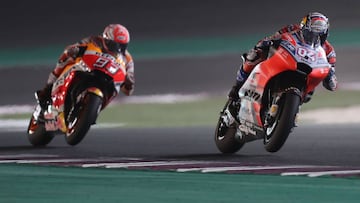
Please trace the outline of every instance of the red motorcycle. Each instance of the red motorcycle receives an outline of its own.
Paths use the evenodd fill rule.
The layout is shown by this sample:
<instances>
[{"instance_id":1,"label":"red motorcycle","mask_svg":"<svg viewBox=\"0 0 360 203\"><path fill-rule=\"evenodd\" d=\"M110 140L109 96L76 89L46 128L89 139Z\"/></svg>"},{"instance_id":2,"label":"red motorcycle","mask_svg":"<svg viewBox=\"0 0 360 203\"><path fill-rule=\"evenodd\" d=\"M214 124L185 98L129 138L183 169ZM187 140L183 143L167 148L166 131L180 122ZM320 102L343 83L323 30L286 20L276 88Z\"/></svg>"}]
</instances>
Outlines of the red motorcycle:
<instances>
[{"instance_id":1,"label":"red motorcycle","mask_svg":"<svg viewBox=\"0 0 360 203\"><path fill-rule=\"evenodd\" d=\"M266 60L258 64L251 73L239 91L240 101L240 105L237 118L232 117L229 110L230 99L227 101L225 106L220 113L220 117L215 132L215 142L219 150L223 153L234 153L241 149L245 143L256 140L262 139L266 150L270 152L277 152L284 144L292 130L296 125L296 118L300 107L309 93L313 92L316 86L325 79L329 72L331 67L327 60L324 49L320 46L310 46L302 43L294 36L290 34L284 34L277 44L270 47L268 56Z\"/></svg>"},{"instance_id":2,"label":"red motorcycle","mask_svg":"<svg viewBox=\"0 0 360 203\"><path fill-rule=\"evenodd\" d=\"M95 123L100 111L104 109L120 91L121 85L124 82L126 73L125 64L123 60L116 60L113 56L101 52L101 50L95 47L89 46L87 50L82 57L77 58L75 62L67 66L61 75L56 81L53 86L51 96L52 102L43 110L38 103L31 117L27 132L30 143L35 146L44 146L48 144L56 134L65 134L66 142L70 145L76 145L84 138L91 126Z\"/></svg>"}]
</instances>

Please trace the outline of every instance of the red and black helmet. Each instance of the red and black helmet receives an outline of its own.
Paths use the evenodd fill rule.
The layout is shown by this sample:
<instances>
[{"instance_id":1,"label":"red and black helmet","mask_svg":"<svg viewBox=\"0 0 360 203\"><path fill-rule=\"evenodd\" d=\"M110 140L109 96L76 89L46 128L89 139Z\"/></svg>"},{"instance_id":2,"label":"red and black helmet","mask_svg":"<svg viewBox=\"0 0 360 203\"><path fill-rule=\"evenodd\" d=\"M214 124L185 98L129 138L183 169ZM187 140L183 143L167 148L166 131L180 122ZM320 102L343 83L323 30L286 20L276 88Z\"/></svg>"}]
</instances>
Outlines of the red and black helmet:
<instances>
[{"instance_id":1,"label":"red and black helmet","mask_svg":"<svg viewBox=\"0 0 360 203\"><path fill-rule=\"evenodd\" d=\"M116 54L120 53L124 53L130 40L130 35L127 29L123 26L119 24L109 24L104 30L103 35L105 46L105 48L112 52Z\"/></svg>"}]
</instances>

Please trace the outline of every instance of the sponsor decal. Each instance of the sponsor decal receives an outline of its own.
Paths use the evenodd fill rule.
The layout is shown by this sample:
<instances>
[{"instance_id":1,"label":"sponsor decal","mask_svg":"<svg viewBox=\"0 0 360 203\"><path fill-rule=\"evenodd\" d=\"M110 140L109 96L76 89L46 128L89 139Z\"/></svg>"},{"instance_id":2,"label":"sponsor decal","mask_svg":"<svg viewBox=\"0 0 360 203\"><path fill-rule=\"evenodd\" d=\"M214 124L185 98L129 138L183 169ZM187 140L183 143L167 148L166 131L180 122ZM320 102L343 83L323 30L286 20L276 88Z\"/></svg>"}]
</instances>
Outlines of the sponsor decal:
<instances>
[{"instance_id":1,"label":"sponsor decal","mask_svg":"<svg viewBox=\"0 0 360 203\"><path fill-rule=\"evenodd\" d=\"M296 49L289 41L283 41L285 40L281 41L280 45L286 49L287 50L294 55L295 55Z\"/></svg>"},{"instance_id":2,"label":"sponsor decal","mask_svg":"<svg viewBox=\"0 0 360 203\"><path fill-rule=\"evenodd\" d=\"M244 120L240 120L240 124L239 127L240 131L246 134L247 135L251 134L256 136L257 133L256 132L254 129L254 124L250 122L248 122Z\"/></svg>"}]
</instances>

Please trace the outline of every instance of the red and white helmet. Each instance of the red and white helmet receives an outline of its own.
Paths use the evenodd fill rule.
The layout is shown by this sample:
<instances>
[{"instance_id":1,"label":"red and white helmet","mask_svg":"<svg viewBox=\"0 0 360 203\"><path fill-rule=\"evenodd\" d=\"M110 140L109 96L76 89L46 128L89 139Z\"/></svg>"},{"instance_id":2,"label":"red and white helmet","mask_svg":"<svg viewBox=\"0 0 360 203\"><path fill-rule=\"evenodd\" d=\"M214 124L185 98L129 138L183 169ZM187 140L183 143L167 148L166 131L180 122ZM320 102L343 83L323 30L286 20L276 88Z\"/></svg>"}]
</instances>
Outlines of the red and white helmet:
<instances>
[{"instance_id":1,"label":"red and white helmet","mask_svg":"<svg viewBox=\"0 0 360 203\"><path fill-rule=\"evenodd\" d=\"M130 40L130 35L127 29L123 26L119 24L109 24L104 30L103 34L104 42L106 47L109 51L117 54L121 52L125 52L125 51Z\"/></svg>"}]
</instances>

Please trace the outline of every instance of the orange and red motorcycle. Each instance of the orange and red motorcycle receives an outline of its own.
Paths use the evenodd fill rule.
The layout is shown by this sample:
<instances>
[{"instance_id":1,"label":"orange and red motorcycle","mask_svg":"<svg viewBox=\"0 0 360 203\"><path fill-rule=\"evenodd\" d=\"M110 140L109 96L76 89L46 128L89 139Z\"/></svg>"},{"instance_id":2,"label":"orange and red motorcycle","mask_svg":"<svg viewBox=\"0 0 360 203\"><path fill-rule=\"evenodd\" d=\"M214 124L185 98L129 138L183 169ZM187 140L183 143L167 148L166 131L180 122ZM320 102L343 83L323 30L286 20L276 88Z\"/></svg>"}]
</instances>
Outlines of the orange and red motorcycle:
<instances>
[{"instance_id":1,"label":"orange and red motorcycle","mask_svg":"<svg viewBox=\"0 0 360 203\"><path fill-rule=\"evenodd\" d=\"M240 102L237 116L231 116L229 107L231 100L229 99L220 114L215 133L215 142L219 150L223 153L234 153L241 149L245 143L256 140L263 140L265 148L268 152L277 152L283 146L292 130L296 125L296 119L300 107L304 102L308 94L313 92L316 87L325 79L329 72L331 67L327 60L324 49L320 46L310 46L303 43L291 34L284 34L280 40L279 40L270 47L267 59L257 65L251 73L239 91Z\"/></svg>"},{"instance_id":2,"label":"orange and red motorcycle","mask_svg":"<svg viewBox=\"0 0 360 203\"><path fill-rule=\"evenodd\" d=\"M51 101L46 108L41 108L40 104L37 105L31 117L27 132L30 143L35 146L45 146L53 139L56 134L65 134L66 142L70 145L76 145L84 138L91 126L95 123L100 111L104 109L120 91L122 82L124 82L126 73L125 64L122 59L116 59L111 55L101 52L101 50L90 44L82 57L77 58L74 63L67 65L63 72L53 85L51 95Z\"/></svg>"}]
</instances>

